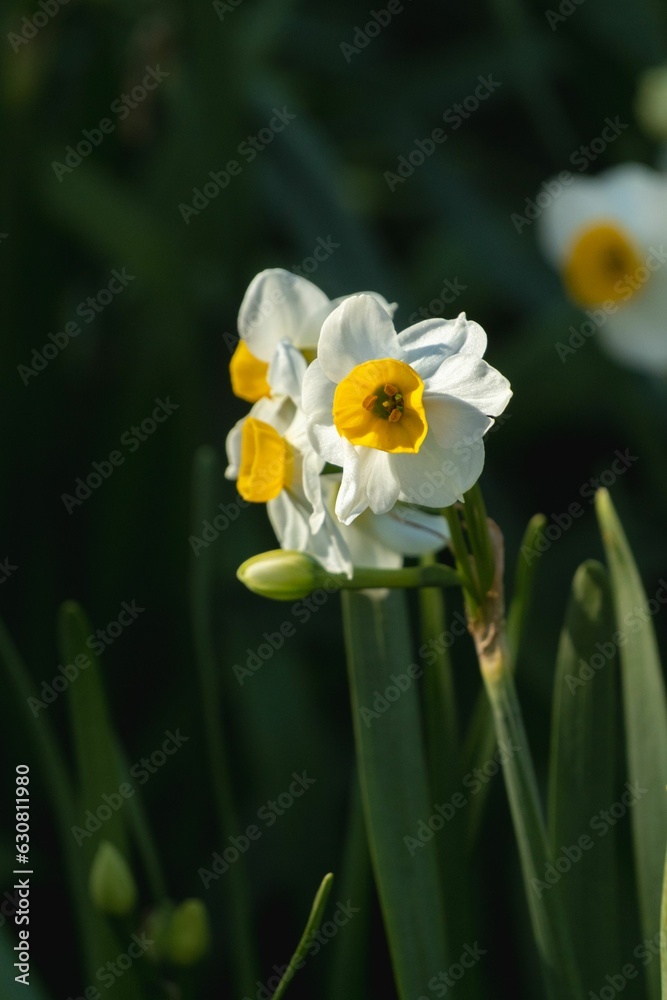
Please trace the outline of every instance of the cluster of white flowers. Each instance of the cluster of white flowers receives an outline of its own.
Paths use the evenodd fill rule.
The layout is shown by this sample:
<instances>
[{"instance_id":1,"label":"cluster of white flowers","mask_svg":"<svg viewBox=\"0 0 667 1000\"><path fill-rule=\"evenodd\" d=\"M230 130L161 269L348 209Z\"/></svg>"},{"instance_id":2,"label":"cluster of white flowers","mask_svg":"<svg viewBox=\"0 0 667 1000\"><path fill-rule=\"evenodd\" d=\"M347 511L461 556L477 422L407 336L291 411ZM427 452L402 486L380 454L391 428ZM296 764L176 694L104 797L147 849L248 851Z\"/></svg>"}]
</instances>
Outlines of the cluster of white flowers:
<instances>
[{"instance_id":1,"label":"cluster of white flowers","mask_svg":"<svg viewBox=\"0 0 667 1000\"><path fill-rule=\"evenodd\" d=\"M281 269L270 269L257 274L246 291L239 315L240 340L229 367L234 394L254 405L227 435L228 478L236 480L239 493L247 501L263 502L282 548L310 553L330 571L352 575L353 567L398 568L405 557L439 551L448 541L447 523L440 510L459 501L478 479L484 463L483 437L512 396L508 381L482 359L487 344L484 329L461 314L456 320L433 319L420 322L397 334L392 319L396 306L375 293L360 293L332 301L310 281Z\"/></svg>"}]
</instances>

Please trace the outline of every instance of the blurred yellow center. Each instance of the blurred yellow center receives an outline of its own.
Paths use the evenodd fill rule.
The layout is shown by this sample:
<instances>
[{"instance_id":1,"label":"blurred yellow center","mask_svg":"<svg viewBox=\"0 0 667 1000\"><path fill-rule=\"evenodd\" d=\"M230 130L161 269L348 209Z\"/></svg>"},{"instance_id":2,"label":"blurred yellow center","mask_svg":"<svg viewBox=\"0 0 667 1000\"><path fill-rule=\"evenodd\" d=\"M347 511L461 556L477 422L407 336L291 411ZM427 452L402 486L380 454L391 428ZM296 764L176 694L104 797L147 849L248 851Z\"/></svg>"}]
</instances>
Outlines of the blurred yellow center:
<instances>
[{"instance_id":1,"label":"blurred yellow center","mask_svg":"<svg viewBox=\"0 0 667 1000\"><path fill-rule=\"evenodd\" d=\"M615 302L628 300L632 294L643 286L636 280L643 263L637 248L628 234L614 224L603 222L580 231L572 245L564 269L564 280L569 296L582 306L592 306L599 305L608 300Z\"/></svg>"},{"instance_id":2,"label":"blurred yellow center","mask_svg":"<svg viewBox=\"0 0 667 1000\"><path fill-rule=\"evenodd\" d=\"M419 451L428 429L422 398L424 385L417 373L406 363L392 359L384 359L365 362L357 366L336 387L333 406L333 420L339 434L354 444L394 453L415 453Z\"/></svg>"},{"instance_id":3,"label":"blurred yellow center","mask_svg":"<svg viewBox=\"0 0 667 1000\"><path fill-rule=\"evenodd\" d=\"M262 503L275 498L291 482L293 467L292 451L288 443L272 426L249 416L243 424L241 438L241 456L237 487L240 496L250 502Z\"/></svg>"},{"instance_id":4,"label":"blurred yellow center","mask_svg":"<svg viewBox=\"0 0 667 1000\"><path fill-rule=\"evenodd\" d=\"M249 350L244 341L240 340L230 361L230 374L232 389L235 395L244 400L253 403L263 397L270 395L270 388L266 379L269 365L255 357Z\"/></svg>"}]
</instances>

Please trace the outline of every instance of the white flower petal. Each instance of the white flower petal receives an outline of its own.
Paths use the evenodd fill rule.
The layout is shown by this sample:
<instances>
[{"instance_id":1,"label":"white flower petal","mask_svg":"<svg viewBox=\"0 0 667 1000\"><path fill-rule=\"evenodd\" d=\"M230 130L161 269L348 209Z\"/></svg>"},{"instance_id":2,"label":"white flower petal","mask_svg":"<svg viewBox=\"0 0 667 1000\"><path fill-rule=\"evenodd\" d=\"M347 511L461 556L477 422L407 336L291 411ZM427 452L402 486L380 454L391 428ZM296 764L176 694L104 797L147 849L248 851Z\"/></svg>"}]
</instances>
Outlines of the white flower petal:
<instances>
[{"instance_id":1,"label":"white flower petal","mask_svg":"<svg viewBox=\"0 0 667 1000\"><path fill-rule=\"evenodd\" d=\"M324 374L318 359L311 363L305 374L302 389L302 405L308 421L310 439L313 446L325 460L336 465L342 465L353 446L340 435L333 423L332 409L336 385Z\"/></svg>"},{"instance_id":2,"label":"white flower petal","mask_svg":"<svg viewBox=\"0 0 667 1000\"><path fill-rule=\"evenodd\" d=\"M307 367L307 363L301 351L288 341L282 340L277 345L272 359L270 363L267 380L273 395L285 395L289 397L298 405L300 404L302 383Z\"/></svg>"},{"instance_id":3,"label":"white flower petal","mask_svg":"<svg viewBox=\"0 0 667 1000\"><path fill-rule=\"evenodd\" d=\"M404 352L402 359L417 371L423 380L431 376L445 358L457 353L482 357L487 347L487 337L482 327L473 321L468 321L465 313L461 313L455 320L431 319L419 322L401 332L398 336L399 343Z\"/></svg>"},{"instance_id":4,"label":"white flower petal","mask_svg":"<svg viewBox=\"0 0 667 1000\"><path fill-rule=\"evenodd\" d=\"M362 447L354 448L356 461L350 457L343 464L342 481L336 504L336 514L345 525L349 524L361 513L369 507L376 513L385 513L391 509L398 498L400 485L397 475L392 463L392 458L397 458L383 451Z\"/></svg>"},{"instance_id":5,"label":"white flower petal","mask_svg":"<svg viewBox=\"0 0 667 1000\"><path fill-rule=\"evenodd\" d=\"M459 398L477 407L484 413L495 416L503 412L512 395L509 381L495 369L482 359L469 354L457 354L445 359L425 384L424 401L427 406L433 394L445 394Z\"/></svg>"},{"instance_id":6,"label":"white flower petal","mask_svg":"<svg viewBox=\"0 0 667 1000\"><path fill-rule=\"evenodd\" d=\"M345 378L354 367L367 361L380 358L402 358L402 353L391 318L376 298L368 295L358 295L347 298L325 321L322 327L318 348L318 359L324 374L336 383Z\"/></svg>"},{"instance_id":7,"label":"white flower petal","mask_svg":"<svg viewBox=\"0 0 667 1000\"><path fill-rule=\"evenodd\" d=\"M314 346L301 342L308 331L308 319L328 305L328 298L319 288L306 279L280 268L264 270L254 278L246 292L239 312L238 325L240 335L254 356L269 363L279 341L285 339L299 347Z\"/></svg>"},{"instance_id":8,"label":"white flower petal","mask_svg":"<svg viewBox=\"0 0 667 1000\"><path fill-rule=\"evenodd\" d=\"M477 447L486 433L493 424L493 419L475 406L456 397L438 396L426 401L425 410L429 429L427 439L432 436L440 447L462 454L471 447Z\"/></svg>"},{"instance_id":9,"label":"white flower petal","mask_svg":"<svg viewBox=\"0 0 667 1000\"><path fill-rule=\"evenodd\" d=\"M446 519L440 515L425 513L427 512L398 503L388 513L378 516L367 510L357 518L350 527L363 530L392 551L403 556L418 556L439 551L448 544L450 537Z\"/></svg>"},{"instance_id":10,"label":"white flower petal","mask_svg":"<svg viewBox=\"0 0 667 1000\"><path fill-rule=\"evenodd\" d=\"M401 483L400 500L434 508L446 507L463 498L463 494L474 485L482 472L484 461L484 446L482 440L475 440L461 447L440 447L434 434L429 433L417 455L394 455L394 464Z\"/></svg>"},{"instance_id":11,"label":"white flower petal","mask_svg":"<svg viewBox=\"0 0 667 1000\"><path fill-rule=\"evenodd\" d=\"M245 421L246 417L239 419L229 432L226 439L226 450L228 461L228 465L224 474L226 479L235 480L238 478L241 456L241 442L242 428Z\"/></svg>"},{"instance_id":12,"label":"white flower petal","mask_svg":"<svg viewBox=\"0 0 667 1000\"><path fill-rule=\"evenodd\" d=\"M373 568L401 568L403 561L403 557L398 550L387 546L367 528L367 519L379 520L379 517L367 511L349 525L339 524L339 531L342 542L347 546L351 561L356 567ZM322 490L328 510L333 514L341 479L340 473L322 476Z\"/></svg>"}]
</instances>

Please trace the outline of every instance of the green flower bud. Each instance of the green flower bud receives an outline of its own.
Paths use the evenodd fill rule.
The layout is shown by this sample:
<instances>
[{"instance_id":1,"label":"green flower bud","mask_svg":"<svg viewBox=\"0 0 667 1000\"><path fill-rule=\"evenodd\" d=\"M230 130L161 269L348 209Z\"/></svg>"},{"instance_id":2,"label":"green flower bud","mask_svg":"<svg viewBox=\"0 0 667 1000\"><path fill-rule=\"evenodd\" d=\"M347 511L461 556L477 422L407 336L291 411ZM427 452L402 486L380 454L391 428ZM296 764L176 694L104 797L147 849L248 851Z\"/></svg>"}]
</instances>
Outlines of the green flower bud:
<instances>
[{"instance_id":1,"label":"green flower bud","mask_svg":"<svg viewBox=\"0 0 667 1000\"><path fill-rule=\"evenodd\" d=\"M237 571L237 577L251 591L262 596L278 600L292 601L306 596L314 590L324 586L331 586L336 580L336 576L327 572L319 562L305 553L278 549L259 554L244 562Z\"/></svg>"},{"instance_id":2,"label":"green flower bud","mask_svg":"<svg viewBox=\"0 0 667 1000\"><path fill-rule=\"evenodd\" d=\"M663 64L646 69L639 78L635 104L635 113L640 125L648 135L657 140L664 141L667 137L667 65Z\"/></svg>"},{"instance_id":3,"label":"green flower bud","mask_svg":"<svg viewBox=\"0 0 667 1000\"><path fill-rule=\"evenodd\" d=\"M184 901L174 909L167 939L166 957L175 964L185 966L192 965L199 961L208 949L210 941L209 923L206 909L200 899L191 898Z\"/></svg>"},{"instance_id":4,"label":"green flower bud","mask_svg":"<svg viewBox=\"0 0 667 1000\"><path fill-rule=\"evenodd\" d=\"M137 902L137 888L129 866L117 848L110 842L105 840L100 843L92 864L89 877L89 892L95 907L102 912L116 916L124 916L132 911Z\"/></svg>"}]
</instances>

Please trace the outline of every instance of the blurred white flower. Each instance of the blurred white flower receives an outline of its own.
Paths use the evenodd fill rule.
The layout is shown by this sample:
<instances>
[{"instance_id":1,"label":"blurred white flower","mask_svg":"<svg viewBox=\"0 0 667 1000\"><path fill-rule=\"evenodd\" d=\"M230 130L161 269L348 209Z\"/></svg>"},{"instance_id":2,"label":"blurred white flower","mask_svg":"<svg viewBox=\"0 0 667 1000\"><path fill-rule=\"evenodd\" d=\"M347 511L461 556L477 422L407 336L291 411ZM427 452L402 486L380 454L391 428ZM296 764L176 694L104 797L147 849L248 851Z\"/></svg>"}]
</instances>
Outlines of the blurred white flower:
<instances>
[{"instance_id":1,"label":"blurred white flower","mask_svg":"<svg viewBox=\"0 0 667 1000\"><path fill-rule=\"evenodd\" d=\"M390 512L398 499L439 509L453 504L477 481L484 463L483 436L507 404L512 394L507 379L481 359L486 347L486 334L478 324L467 321L463 312L455 321L429 320L416 324L397 335L391 318L375 298L364 294L347 298L323 323L318 346L318 358L309 366L303 381L302 401L314 449L326 460L343 468L342 480L336 503L336 515L346 525L369 508L378 515Z\"/></svg>"},{"instance_id":2,"label":"blurred white flower","mask_svg":"<svg viewBox=\"0 0 667 1000\"><path fill-rule=\"evenodd\" d=\"M639 164L629 163L613 168L594 178L576 177L544 211L539 221L539 236L545 254L560 272L567 293L596 323L604 346L619 361L638 369L667 372L667 188L667 177Z\"/></svg>"}]
</instances>

